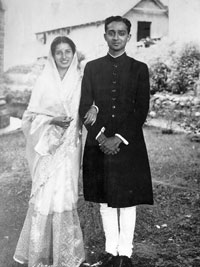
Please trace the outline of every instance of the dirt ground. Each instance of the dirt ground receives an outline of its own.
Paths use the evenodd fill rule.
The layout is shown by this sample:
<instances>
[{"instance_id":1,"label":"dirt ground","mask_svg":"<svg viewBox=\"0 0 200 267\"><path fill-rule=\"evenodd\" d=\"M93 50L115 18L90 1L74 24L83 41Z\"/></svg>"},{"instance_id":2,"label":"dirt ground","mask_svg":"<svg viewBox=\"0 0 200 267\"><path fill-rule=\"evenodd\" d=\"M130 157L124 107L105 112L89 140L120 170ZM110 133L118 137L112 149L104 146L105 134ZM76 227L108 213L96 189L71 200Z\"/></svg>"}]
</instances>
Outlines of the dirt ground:
<instances>
[{"instance_id":1,"label":"dirt ground","mask_svg":"<svg viewBox=\"0 0 200 267\"><path fill-rule=\"evenodd\" d=\"M155 128L145 127L145 134L152 172L155 204L152 206L140 206L137 210L137 220L134 244L133 256L132 258L134 266L141 267L200 267L200 261L200 160L200 143L190 141L185 134L176 134L166 135L162 134L160 130ZM14 133L0 136L0 267L13 267L17 266L12 259L15 248L23 223L27 209L31 183L30 177L25 158L25 140L20 130ZM104 249L104 238L98 205L84 202L81 192L81 181L80 188L79 213L84 236L86 253L89 261L93 262Z\"/></svg>"}]
</instances>

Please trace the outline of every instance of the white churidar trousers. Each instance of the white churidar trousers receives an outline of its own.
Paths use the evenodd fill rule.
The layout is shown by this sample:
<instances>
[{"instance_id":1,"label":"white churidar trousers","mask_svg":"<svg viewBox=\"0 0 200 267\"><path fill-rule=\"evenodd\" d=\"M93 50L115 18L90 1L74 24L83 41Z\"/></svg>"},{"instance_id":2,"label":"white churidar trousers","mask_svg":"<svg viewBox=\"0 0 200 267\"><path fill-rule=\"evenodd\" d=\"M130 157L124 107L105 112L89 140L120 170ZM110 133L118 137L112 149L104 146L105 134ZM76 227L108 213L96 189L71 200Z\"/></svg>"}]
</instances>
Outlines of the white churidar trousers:
<instances>
[{"instance_id":1,"label":"white churidar trousers","mask_svg":"<svg viewBox=\"0 0 200 267\"><path fill-rule=\"evenodd\" d=\"M108 205L103 203L104 204L100 204L100 211L102 219L103 226L105 234L106 241L105 248L106 252L110 253L115 256L117 255L131 257L132 253L133 245L133 240L135 228L136 216L136 206L124 208L120 208L119 211L119 221L118 218L117 208L108 207Z\"/></svg>"}]
</instances>

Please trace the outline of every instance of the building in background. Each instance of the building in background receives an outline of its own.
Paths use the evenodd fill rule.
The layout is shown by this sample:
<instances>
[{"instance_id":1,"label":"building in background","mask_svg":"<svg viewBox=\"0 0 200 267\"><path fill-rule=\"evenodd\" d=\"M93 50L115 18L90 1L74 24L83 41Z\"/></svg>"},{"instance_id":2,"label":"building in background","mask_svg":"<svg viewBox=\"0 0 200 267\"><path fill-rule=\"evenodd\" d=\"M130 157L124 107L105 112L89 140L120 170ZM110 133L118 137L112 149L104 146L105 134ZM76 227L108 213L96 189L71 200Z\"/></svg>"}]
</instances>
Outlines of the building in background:
<instances>
[{"instance_id":1,"label":"building in background","mask_svg":"<svg viewBox=\"0 0 200 267\"><path fill-rule=\"evenodd\" d=\"M74 40L78 48L89 58L98 57L105 53L107 48L103 36L104 32L103 23L105 18L111 15L121 15L130 19L132 23L132 37L126 49L132 52L134 56L135 42L146 37L157 38L161 38L165 36L175 40L181 40L185 42L196 40L199 42L200 36L199 28L200 22L200 0L103 0L22 0L18 1L14 0L2 0L6 6L5 23L4 71L15 65L28 64L34 62L36 58L46 55L49 48L49 44L54 37L59 34L66 34ZM2 9L1 14L0 18L2 18Z\"/></svg>"},{"instance_id":2,"label":"building in background","mask_svg":"<svg viewBox=\"0 0 200 267\"><path fill-rule=\"evenodd\" d=\"M132 23L132 37L127 49L134 54L135 44L139 39L147 37L156 38L161 38L168 34L168 15L167 11L168 0L73 0L18 0L2 0L6 8L5 19L5 39L4 62L4 71L13 66L33 63L37 57L46 56L49 50L49 44L54 37L60 34L66 34L74 40L79 50L89 59L95 57L99 57L107 51L107 47L103 36L104 32L103 23L106 17L113 15L121 15L130 19Z\"/></svg>"},{"instance_id":3,"label":"building in background","mask_svg":"<svg viewBox=\"0 0 200 267\"><path fill-rule=\"evenodd\" d=\"M81 1L77 7L77 1L65 1L53 0L50 5L46 9L46 25L44 25L36 33L37 40L44 45L43 46L48 48L53 38L59 35L66 35L73 39L77 45L78 49L81 50L86 57L97 57L104 53L107 48L103 37L104 31L104 21L106 17L113 15L120 15L129 19L132 24L132 32L131 30L132 37L127 48L131 53L136 47L136 43L145 38L158 39L168 35L168 7L158 0L136 0L116 1L103 1L96 0L90 1ZM44 55L48 49L44 50Z\"/></svg>"}]
</instances>

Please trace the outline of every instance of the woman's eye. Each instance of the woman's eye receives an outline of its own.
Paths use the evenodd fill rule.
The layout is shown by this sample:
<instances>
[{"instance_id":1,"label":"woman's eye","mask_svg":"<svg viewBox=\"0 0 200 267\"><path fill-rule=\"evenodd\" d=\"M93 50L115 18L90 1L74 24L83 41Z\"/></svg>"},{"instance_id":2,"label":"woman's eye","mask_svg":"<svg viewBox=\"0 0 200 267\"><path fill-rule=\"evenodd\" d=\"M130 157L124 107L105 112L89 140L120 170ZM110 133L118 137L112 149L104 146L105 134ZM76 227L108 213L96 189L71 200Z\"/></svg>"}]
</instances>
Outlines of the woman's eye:
<instances>
[{"instance_id":1,"label":"woman's eye","mask_svg":"<svg viewBox=\"0 0 200 267\"><path fill-rule=\"evenodd\" d=\"M58 51L54 54L58 55L62 55L63 54L59 51Z\"/></svg>"}]
</instances>

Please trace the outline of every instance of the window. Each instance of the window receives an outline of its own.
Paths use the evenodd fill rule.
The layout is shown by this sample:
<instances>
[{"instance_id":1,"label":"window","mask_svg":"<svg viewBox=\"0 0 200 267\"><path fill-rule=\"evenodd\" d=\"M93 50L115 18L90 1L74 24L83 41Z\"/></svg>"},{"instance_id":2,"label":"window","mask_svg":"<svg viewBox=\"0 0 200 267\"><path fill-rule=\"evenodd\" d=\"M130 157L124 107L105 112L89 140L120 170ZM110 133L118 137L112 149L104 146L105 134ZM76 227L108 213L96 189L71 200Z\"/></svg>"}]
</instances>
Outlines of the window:
<instances>
[{"instance_id":1,"label":"window","mask_svg":"<svg viewBox=\"0 0 200 267\"><path fill-rule=\"evenodd\" d=\"M150 37L150 32L151 32L150 30L151 26L151 22L142 21L138 21L137 36L137 41L141 41L139 40L144 39L147 37Z\"/></svg>"}]
</instances>

